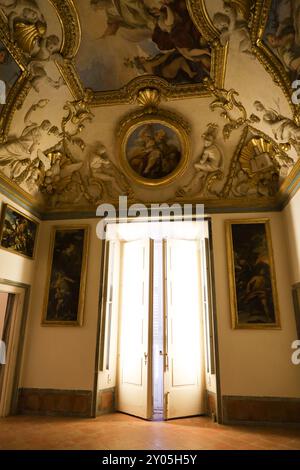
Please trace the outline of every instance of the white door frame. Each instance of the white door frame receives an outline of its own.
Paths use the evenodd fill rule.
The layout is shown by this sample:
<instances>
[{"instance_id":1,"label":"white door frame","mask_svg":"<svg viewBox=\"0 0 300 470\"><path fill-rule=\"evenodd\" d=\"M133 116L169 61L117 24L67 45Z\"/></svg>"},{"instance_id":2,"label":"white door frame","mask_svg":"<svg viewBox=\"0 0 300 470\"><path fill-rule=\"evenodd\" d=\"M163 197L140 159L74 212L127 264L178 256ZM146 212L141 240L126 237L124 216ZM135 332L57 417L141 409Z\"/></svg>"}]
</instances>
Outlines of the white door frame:
<instances>
[{"instance_id":1,"label":"white door frame","mask_svg":"<svg viewBox=\"0 0 300 470\"><path fill-rule=\"evenodd\" d=\"M0 399L0 418L16 412L17 406L19 381L20 377L21 363L24 341L24 336L28 306L29 292L30 288L28 285L11 281L0 279L0 292L16 295L14 302L12 314L8 345L6 353L6 363L4 373L1 396Z\"/></svg>"},{"instance_id":2,"label":"white door frame","mask_svg":"<svg viewBox=\"0 0 300 470\"><path fill-rule=\"evenodd\" d=\"M210 304L212 315L212 329L211 333L213 338L212 345L212 353L214 354L215 366L216 388L217 411L216 419L219 424L222 424L223 420L222 400L221 399L222 394L221 390L220 375L219 347L218 342L218 329L217 324L216 301L214 267L214 252L212 232L212 218L206 215L204 218L208 225L207 246L207 270L209 274L209 278L208 281L210 290ZM99 369L101 372L101 364L99 364L101 356L101 351L104 346L101 342L101 339L103 342L102 331L105 326L105 319L103 320L103 305L101 306L104 294L104 287L103 283L106 272L104 260L108 249L107 244L108 240L105 236L104 248L102 252L102 263L101 274L102 286L100 292L100 300L98 324L97 343L97 350L95 360L94 398L93 405L93 416L97 417L97 402L99 375ZM143 221L141 217L130 216L124 218L124 222L129 220L133 223L140 223ZM197 216L194 216L189 220L194 221L198 220ZM116 223L116 218L107 223ZM158 221L162 221L164 217L158 217Z\"/></svg>"}]
</instances>

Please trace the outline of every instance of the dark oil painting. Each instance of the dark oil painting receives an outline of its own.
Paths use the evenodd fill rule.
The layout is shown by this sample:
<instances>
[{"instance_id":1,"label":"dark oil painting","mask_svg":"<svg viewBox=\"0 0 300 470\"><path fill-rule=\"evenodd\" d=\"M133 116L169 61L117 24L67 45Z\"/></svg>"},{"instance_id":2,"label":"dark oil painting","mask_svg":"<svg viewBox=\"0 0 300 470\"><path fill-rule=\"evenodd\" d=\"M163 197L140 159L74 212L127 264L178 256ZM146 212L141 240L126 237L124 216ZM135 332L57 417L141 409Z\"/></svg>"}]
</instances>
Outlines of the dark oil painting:
<instances>
[{"instance_id":1,"label":"dark oil painting","mask_svg":"<svg viewBox=\"0 0 300 470\"><path fill-rule=\"evenodd\" d=\"M231 226L234 272L235 279L236 315L236 326L245 325L273 325L277 323L276 315L275 294L275 283L272 260L271 246L268 240L268 236L266 223L232 223Z\"/></svg>"},{"instance_id":2,"label":"dark oil painting","mask_svg":"<svg viewBox=\"0 0 300 470\"><path fill-rule=\"evenodd\" d=\"M34 258L34 251L36 238L38 227L38 223L24 215L10 206L8 205L4 205L1 228L1 248L5 249L10 251L30 258Z\"/></svg>"},{"instance_id":3,"label":"dark oil painting","mask_svg":"<svg viewBox=\"0 0 300 470\"><path fill-rule=\"evenodd\" d=\"M49 289L44 317L44 323L60 323L81 324L85 277L86 242L87 232L86 228L69 229L55 229L54 238L51 270L49 284Z\"/></svg>"}]
</instances>

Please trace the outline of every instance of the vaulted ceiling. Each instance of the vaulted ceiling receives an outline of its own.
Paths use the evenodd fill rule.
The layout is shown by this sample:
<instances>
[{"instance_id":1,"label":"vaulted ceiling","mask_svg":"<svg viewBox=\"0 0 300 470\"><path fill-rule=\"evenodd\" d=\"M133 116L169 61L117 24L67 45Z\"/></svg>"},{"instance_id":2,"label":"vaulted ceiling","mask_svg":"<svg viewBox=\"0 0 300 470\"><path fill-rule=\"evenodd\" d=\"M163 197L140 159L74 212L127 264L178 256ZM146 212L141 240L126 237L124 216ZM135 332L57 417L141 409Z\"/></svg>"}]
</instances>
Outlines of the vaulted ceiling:
<instances>
[{"instance_id":1,"label":"vaulted ceiling","mask_svg":"<svg viewBox=\"0 0 300 470\"><path fill-rule=\"evenodd\" d=\"M0 158L0 183L3 190L12 193L29 206L44 213L93 211L100 202L115 202L120 194L127 195L131 201L150 202L203 202L212 209L259 208L277 208L293 193L299 183L300 128L300 98L295 80L300 79L300 0L0 0Z\"/></svg>"}]
</instances>

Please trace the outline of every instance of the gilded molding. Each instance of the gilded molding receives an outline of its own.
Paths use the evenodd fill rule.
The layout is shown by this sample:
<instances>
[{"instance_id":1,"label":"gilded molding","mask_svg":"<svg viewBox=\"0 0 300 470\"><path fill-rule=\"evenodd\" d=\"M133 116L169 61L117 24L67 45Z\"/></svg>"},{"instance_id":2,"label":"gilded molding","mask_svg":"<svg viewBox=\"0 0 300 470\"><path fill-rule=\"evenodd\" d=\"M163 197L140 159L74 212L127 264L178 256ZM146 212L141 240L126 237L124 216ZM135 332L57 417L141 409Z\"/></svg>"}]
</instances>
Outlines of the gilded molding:
<instances>
[{"instance_id":1,"label":"gilded molding","mask_svg":"<svg viewBox=\"0 0 300 470\"><path fill-rule=\"evenodd\" d=\"M265 142L271 145L270 157L275 166L279 166L278 165L275 160L275 155L281 155L283 160L284 159L288 160L289 158L282 150L278 144L271 138L263 132L249 125L247 125L243 130L240 140L237 146L230 164L230 169L223 189L220 193L220 197L228 198L231 189L236 169L242 151L246 144L247 137L249 136L262 138ZM294 172L294 168L287 177L283 184L282 184L278 192L282 192L281 189L285 184L286 181L293 177L289 176ZM264 198L265 200L274 201L274 197L270 197L268 198ZM300 161L294 166L299 168ZM254 185L256 183L255 178L253 180Z\"/></svg>"},{"instance_id":2,"label":"gilded molding","mask_svg":"<svg viewBox=\"0 0 300 470\"><path fill-rule=\"evenodd\" d=\"M283 207L290 201L300 188L300 158L280 187L277 196L278 203Z\"/></svg>"},{"instance_id":3,"label":"gilded molding","mask_svg":"<svg viewBox=\"0 0 300 470\"><path fill-rule=\"evenodd\" d=\"M194 97L204 97L211 96L204 84L172 85L165 80L151 75L143 75L134 79L119 90L99 92L95 92L91 104L93 106L101 106L121 104L130 104L134 102L140 89L145 88L158 88L163 99L168 100L173 100ZM204 0L191 0L187 2L188 9L192 19L199 31L212 47L212 61L211 78L217 87L222 87L224 83L228 49L228 46L222 47L218 38L219 33L214 27L209 17L206 9ZM75 54L68 56L68 60L58 66L74 98L78 100L82 98L84 91L83 85L76 71L75 58ZM62 0L50 0L53 2L61 3Z\"/></svg>"},{"instance_id":4,"label":"gilded molding","mask_svg":"<svg viewBox=\"0 0 300 470\"><path fill-rule=\"evenodd\" d=\"M80 46L81 38L81 28L78 13L74 4L73 0L50 0L51 4L52 4L56 11L62 27L63 35L63 39L61 47L61 53L64 58L69 58L74 57L77 53Z\"/></svg>"},{"instance_id":5,"label":"gilded molding","mask_svg":"<svg viewBox=\"0 0 300 470\"><path fill-rule=\"evenodd\" d=\"M191 126L183 117L179 115L164 109L155 109L155 118L164 120L179 127L183 128L186 133L189 134L191 133ZM117 127L117 137L120 137L128 127L139 120L141 120L148 114L153 115L152 109L151 107L149 112L148 108L147 108L137 110L132 113L126 115L119 123Z\"/></svg>"},{"instance_id":6,"label":"gilded molding","mask_svg":"<svg viewBox=\"0 0 300 470\"><path fill-rule=\"evenodd\" d=\"M263 42L263 36L267 22L272 0L256 0L255 6L253 9L250 24L251 38L254 52L267 71L271 76L276 84L282 89L293 112L295 122L300 126L300 105L297 105L292 102L292 97L293 91L288 75L280 61Z\"/></svg>"},{"instance_id":7,"label":"gilded molding","mask_svg":"<svg viewBox=\"0 0 300 470\"><path fill-rule=\"evenodd\" d=\"M9 32L6 24L3 18L3 15L0 15L0 40L7 49L19 67L21 72L21 74L11 89L7 97L6 103L3 107L2 111L0 114L0 144L6 141L9 130L15 111L21 108L31 86L28 79L29 75L26 69L26 62L20 51L9 39Z\"/></svg>"}]
</instances>

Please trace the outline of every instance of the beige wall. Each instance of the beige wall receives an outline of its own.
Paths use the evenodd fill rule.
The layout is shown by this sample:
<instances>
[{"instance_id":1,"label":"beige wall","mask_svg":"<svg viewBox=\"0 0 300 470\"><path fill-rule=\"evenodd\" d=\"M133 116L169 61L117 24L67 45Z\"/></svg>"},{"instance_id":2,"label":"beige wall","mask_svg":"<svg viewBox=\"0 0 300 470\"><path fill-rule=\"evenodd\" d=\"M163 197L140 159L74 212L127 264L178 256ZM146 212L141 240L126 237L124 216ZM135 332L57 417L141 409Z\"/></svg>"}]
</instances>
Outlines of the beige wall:
<instances>
[{"instance_id":1,"label":"beige wall","mask_svg":"<svg viewBox=\"0 0 300 470\"><path fill-rule=\"evenodd\" d=\"M93 390L98 312L100 277L101 249L101 242L96 236L96 220L77 220L76 224L90 225L90 240L88 258L88 268L83 327L45 326L41 325L43 306L48 268L48 259L51 231L53 225L73 225L75 221L43 222L41 228L39 249L37 255L37 264L32 295L32 304L28 321L29 325L22 379L22 386L30 388L49 388L56 389Z\"/></svg>"},{"instance_id":2,"label":"beige wall","mask_svg":"<svg viewBox=\"0 0 300 470\"><path fill-rule=\"evenodd\" d=\"M292 302L290 269L287 254L288 243L284 215L280 213L261 213L259 214L234 214L212 215L212 221L217 311L222 395L300 397L300 367L292 364L291 359L291 344L296 338L296 328ZM250 330L232 329L231 324L227 260L226 255L225 220L239 218L255 218L258 217L270 217L271 230L278 292L278 297L282 328L278 330Z\"/></svg>"},{"instance_id":3,"label":"beige wall","mask_svg":"<svg viewBox=\"0 0 300 470\"><path fill-rule=\"evenodd\" d=\"M290 267L291 282L294 284L300 282L300 190L299 190L283 211L284 217L284 222L286 229L286 233L289 247Z\"/></svg>"},{"instance_id":4,"label":"beige wall","mask_svg":"<svg viewBox=\"0 0 300 470\"><path fill-rule=\"evenodd\" d=\"M296 329L291 296L291 275L287 252L286 213L261 213L257 214L212 214L212 218L219 344L221 373L221 390L223 395L267 396L300 397L300 368L291 363L291 343L296 337ZM2 253L10 257L5 266L1 263L2 276L27 282L34 267L35 273L28 323L25 354L21 385L30 388L41 388L87 390L93 390L97 330L101 259L101 243L96 236L96 228L97 220L88 220L56 222L49 221L41 223L36 265L30 263L19 256ZM235 330L231 328L225 229L225 218L270 217L282 328L278 330ZM47 274L48 257L51 231L53 225L62 225L76 223L91 225L84 321L83 327L56 327L42 326L41 321ZM293 259L295 271L298 264ZM101 383L101 389L106 384Z\"/></svg>"}]
</instances>

